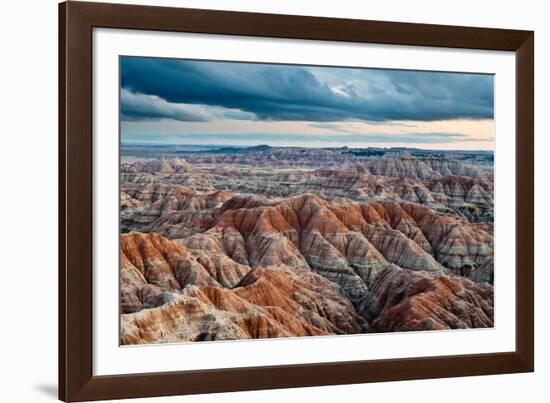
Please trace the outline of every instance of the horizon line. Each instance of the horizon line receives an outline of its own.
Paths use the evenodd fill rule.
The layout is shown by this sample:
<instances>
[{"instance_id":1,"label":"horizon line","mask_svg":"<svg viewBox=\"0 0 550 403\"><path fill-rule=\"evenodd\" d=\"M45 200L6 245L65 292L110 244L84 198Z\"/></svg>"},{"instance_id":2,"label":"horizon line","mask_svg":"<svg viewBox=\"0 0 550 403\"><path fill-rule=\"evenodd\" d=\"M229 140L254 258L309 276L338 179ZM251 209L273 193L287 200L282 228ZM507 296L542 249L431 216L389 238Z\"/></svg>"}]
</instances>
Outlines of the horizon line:
<instances>
[{"instance_id":1,"label":"horizon line","mask_svg":"<svg viewBox=\"0 0 550 403\"><path fill-rule=\"evenodd\" d=\"M382 149L386 150L399 149L411 150L432 151L461 152L490 152L494 154L495 150L493 149L459 149L437 148L427 148L407 146L351 146L347 145L339 146L314 146L286 145L272 145L264 143L254 145L246 144L207 144L185 143L144 142L143 141L137 142L128 142L120 141L120 147L133 145L150 146L177 146L210 147L229 148L233 147L238 148L256 148L260 147L279 148L288 148L321 149Z\"/></svg>"}]
</instances>

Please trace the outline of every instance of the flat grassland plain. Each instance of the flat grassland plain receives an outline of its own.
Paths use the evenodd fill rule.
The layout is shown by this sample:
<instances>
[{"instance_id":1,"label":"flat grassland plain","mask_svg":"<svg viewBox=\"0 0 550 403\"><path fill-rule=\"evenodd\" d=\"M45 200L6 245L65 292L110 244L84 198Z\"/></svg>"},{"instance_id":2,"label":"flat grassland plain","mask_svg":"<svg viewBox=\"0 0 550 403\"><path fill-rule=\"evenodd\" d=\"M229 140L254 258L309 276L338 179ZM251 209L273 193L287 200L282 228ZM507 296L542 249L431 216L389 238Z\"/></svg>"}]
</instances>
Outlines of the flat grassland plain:
<instances>
[{"instance_id":1,"label":"flat grassland plain","mask_svg":"<svg viewBox=\"0 0 550 403\"><path fill-rule=\"evenodd\" d=\"M122 345L179 342L226 340L493 327L493 221L492 80L485 86L486 77L447 73L435 80L433 73L361 72L340 74L333 69L242 64L234 63L192 62L133 58L122 64L120 202L121 252L121 341ZM240 68L244 76L279 77L238 93L227 88ZM415 110L407 109L400 96L417 97ZM373 82L401 91L373 92ZM225 128L229 133L211 134ZM312 90L317 97L304 96ZM483 144L487 150L472 149ZM372 143L393 143L383 147ZM413 147L419 141L424 149Z\"/></svg>"}]
</instances>

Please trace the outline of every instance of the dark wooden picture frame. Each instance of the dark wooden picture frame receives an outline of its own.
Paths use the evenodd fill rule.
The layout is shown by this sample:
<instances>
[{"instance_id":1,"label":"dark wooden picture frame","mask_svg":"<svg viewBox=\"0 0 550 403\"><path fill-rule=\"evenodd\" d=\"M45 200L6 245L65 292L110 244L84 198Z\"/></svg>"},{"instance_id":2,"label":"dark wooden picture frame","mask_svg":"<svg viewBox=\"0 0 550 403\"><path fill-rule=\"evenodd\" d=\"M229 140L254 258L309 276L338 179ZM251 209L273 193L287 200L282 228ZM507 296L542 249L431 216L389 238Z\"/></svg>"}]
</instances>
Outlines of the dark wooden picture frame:
<instances>
[{"instance_id":1,"label":"dark wooden picture frame","mask_svg":"<svg viewBox=\"0 0 550 403\"><path fill-rule=\"evenodd\" d=\"M534 255L533 248L534 226L533 175L534 129L534 32L526 31L356 20L281 15L78 2L67 2L59 5L59 398L65 401L78 401L296 387L524 372L534 371ZM92 236L92 30L99 27L129 29L353 42L512 51L516 56L516 229L516 351L484 354L273 366L105 376L94 376L92 369L92 263L93 259Z\"/></svg>"}]
</instances>

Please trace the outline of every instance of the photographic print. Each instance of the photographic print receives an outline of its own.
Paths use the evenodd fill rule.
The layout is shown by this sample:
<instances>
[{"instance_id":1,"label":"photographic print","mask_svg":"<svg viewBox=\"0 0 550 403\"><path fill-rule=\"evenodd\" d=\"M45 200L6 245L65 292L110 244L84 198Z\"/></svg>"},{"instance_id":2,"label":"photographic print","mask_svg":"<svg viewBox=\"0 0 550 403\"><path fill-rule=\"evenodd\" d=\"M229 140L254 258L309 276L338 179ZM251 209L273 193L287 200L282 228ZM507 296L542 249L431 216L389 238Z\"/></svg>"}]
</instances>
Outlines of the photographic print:
<instances>
[{"instance_id":1,"label":"photographic print","mask_svg":"<svg viewBox=\"0 0 550 403\"><path fill-rule=\"evenodd\" d=\"M362 334L413 331L438 331L493 327L494 109L494 75L484 74L175 59L120 56L120 344L125 345Z\"/></svg>"}]
</instances>

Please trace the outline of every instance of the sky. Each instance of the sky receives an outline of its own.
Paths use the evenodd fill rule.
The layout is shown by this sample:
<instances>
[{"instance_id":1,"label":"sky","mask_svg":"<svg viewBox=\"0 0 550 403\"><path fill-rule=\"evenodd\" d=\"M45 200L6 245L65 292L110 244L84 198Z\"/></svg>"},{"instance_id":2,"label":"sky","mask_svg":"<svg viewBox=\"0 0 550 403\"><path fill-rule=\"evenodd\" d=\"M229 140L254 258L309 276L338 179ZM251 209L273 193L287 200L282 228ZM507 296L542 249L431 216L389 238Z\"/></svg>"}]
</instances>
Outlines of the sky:
<instances>
[{"instance_id":1,"label":"sky","mask_svg":"<svg viewBox=\"0 0 550 403\"><path fill-rule=\"evenodd\" d=\"M131 57L121 57L120 101L121 135L123 143L141 143L247 145L330 147L412 147L429 149L494 150L494 81L492 75L478 74L268 64Z\"/></svg>"}]
</instances>

